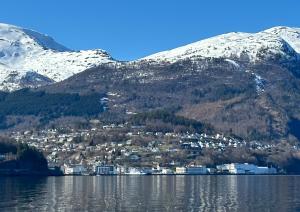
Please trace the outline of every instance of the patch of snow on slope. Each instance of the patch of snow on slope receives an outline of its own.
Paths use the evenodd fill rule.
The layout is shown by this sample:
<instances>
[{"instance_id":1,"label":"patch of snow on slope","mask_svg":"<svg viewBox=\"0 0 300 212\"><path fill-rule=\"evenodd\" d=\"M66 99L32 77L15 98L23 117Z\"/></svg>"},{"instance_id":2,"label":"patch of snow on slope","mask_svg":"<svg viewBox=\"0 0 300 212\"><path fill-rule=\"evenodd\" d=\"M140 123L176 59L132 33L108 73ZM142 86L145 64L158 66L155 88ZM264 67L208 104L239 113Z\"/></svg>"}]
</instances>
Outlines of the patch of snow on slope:
<instances>
[{"instance_id":1,"label":"patch of snow on slope","mask_svg":"<svg viewBox=\"0 0 300 212\"><path fill-rule=\"evenodd\" d=\"M240 66L238 63L233 60L229 59L225 59L225 61L227 61L229 63L233 65L237 68L241 67Z\"/></svg>"},{"instance_id":2,"label":"patch of snow on slope","mask_svg":"<svg viewBox=\"0 0 300 212\"><path fill-rule=\"evenodd\" d=\"M68 78L89 68L105 63L109 63L113 62L112 58L104 51L100 50L91 50L75 52L54 52L50 50L34 55L34 58L28 57L24 59L22 66L24 69L28 69L35 70L40 74L44 75L52 79L57 82L57 81L61 81Z\"/></svg>"},{"instance_id":3,"label":"patch of snow on slope","mask_svg":"<svg viewBox=\"0 0 300 212\"><path fill-rule=\"evenodd\" d=\"M255 78L254 78L256 85L256 90L258 94L260 94L264 92L264 82L263 78L259 75L254 73L251 74L253 74Z\"/></svg>"}]
</instances>

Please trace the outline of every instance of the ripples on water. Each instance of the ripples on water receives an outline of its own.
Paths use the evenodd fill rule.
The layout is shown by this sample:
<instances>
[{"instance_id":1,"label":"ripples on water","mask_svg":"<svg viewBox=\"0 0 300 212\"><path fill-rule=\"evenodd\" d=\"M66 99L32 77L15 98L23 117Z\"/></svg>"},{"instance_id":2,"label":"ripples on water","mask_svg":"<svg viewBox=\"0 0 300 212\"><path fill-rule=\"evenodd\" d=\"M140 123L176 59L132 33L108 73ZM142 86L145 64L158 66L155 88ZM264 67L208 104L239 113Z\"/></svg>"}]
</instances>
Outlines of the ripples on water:
<instances>
[{"instance_id":1,"label":"ripples on water","mask_svg":"<svg viewBox=\"0 0 300 212\"><path fill-rule=\"evenodd\" d=\"M112 176L90 177L73 177L28 178L0 178L0 211L258 211L300 211L300 177L296 176Z\"/></svg>"}]
</instances>

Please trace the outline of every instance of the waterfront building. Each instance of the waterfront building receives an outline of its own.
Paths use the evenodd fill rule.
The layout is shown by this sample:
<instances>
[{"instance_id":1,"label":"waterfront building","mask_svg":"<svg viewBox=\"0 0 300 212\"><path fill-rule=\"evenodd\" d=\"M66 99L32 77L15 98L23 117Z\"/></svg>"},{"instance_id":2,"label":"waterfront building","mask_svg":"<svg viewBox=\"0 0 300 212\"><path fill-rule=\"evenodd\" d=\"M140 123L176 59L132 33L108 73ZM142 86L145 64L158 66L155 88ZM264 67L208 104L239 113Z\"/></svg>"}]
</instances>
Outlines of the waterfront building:
<instances>
[{"instance_id":1,"label":"waterfront building","mask_svg":"<svg viewBox=\"0 0 300 212\"><path fill-rule=\"evenodd\" d=\"M177 174L186 174L186 167L176 167L175 172Z\"/></svg>"},{"instance_id":2,"label":"waterfront building","mask_svg":"<svg viewBox=\"0 0 300 212\"><path fill-rule=\"evenodd\" d=\"M95 170L96 175L115 175L117 174L117 170L116 170L115 166L111 165L99 165L101 166L97 166L96 165Z\"/></svg>"},{"instance_id":3,"label":"waterfront building","mask_svg":"<svg viewBox=\"0 0 300 212\"><path fill-rule=\"evenodd\" d=\"M137 168L131 167L130 166L125 174L130 175L145 175L146 173L141 170Z\"/></svg>"},{"instance_id":4,"label":"waterfront building","mask_svg":"<svg viewBox=\"0 0 300 212\"><path fill-rule=\"evenodd\" d=\"M86 172L86 168L82 165L70 165L64 164L63 171L64 169L64 174L67 175L81 175L85 173Z\"/></svg>"},{"instance_id":5,"label":"waterfront building","mask_svg":"<svg viewBox=\"0 0 300 212\"><path fill-rule=\"evenodd\" d=\"M188 166L190 167L186 167L186 174L192 174L190 175L196 174L194 175L199 174L207 174L208 172L207 168L204 166Z\"/></svg>"},{"instance_id":6,"label":"waterfront building","mask_svg":"<svg viewBox=\"0 0 300 212\"><path fill-rule=\"evenodd\" d=\"M276 174L277 172L277 170L275 168L271 167L272 168L266 167L260 167L253 164L243 163L245 164L236 163L232 163L230 164L225 164L219 165L218 164L217 169L219 173L239 174Z\"/></svg>"},{"instance_id":7,"label":"waterfront building","mask_svg":"<svg viewBox=\"0 0 300 212\"><path fill-rule=\"evenodd\" d=\"M175 173L170 169L168 168L161 168L161 174L166 175L171 175Z\"/></svg>"}]
</instances>

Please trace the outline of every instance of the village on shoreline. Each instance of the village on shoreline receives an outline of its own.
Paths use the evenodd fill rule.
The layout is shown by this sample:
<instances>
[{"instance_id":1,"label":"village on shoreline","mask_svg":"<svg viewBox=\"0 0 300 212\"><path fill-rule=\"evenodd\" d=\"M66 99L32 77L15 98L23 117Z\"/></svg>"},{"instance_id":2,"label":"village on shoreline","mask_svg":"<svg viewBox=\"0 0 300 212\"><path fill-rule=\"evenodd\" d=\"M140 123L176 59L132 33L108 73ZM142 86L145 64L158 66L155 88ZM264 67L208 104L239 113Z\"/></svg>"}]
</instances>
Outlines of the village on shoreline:
<instances>
[{"instance_id":1,"label":"village on shoreline","mask_svg":"<svg viewBox=\"0 0 300 212\"><path fill-rule=\"evenodd\" d=\"M54 128L26 131L13 131L6 135L18 142L25 143L44 153L48 163L49 170L60 175L208 175L241 174L260 175L287 174L285 170L273 163L264 163L259 164L251 162L253 155L247 155L249 151L259 154L266 152L274 152L276 155L280 150L280 144L268 143L264 143L257 141L246 141L241 138L217 133L211 134L192 132L172 132L150 131L144 126L138 126L126 124L116 124L104 125L96 120L90 120L90 127L82 129L66 128ZM207 154L219 154L216 156L222 156L228 154L227 158L232 157L233 161L220 160L210 165L205 164L211 155ZM9 159L12 155L0 155L0 161ZM287 146L292 151L298 152L300 147L296 146ZM245 161L234 161L234 157L243 159ZM245 155L250 158L245 158Z\"/></svg>"}]
</instances>

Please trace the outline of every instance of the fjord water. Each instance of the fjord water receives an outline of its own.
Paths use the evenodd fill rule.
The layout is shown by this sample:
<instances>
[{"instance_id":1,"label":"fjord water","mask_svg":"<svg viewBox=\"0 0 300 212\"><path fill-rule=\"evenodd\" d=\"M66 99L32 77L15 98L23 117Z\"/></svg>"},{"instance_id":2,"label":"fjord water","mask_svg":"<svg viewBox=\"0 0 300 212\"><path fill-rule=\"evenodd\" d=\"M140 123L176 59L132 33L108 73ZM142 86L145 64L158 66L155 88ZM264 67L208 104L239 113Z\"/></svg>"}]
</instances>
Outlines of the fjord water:
<instances>
[{"instance_id":1,"label":"fjord water","mask_svg":"<svg viewBox=\"0 0 300 212\"><path fill-rule=\"evenodd\" d=\"M0 211L300 211L300 176L111 176L91 177L87 176L81 177L69 177L28 178L18 177L6 177L0 178Z\"/></svg>"}]
</instances>

